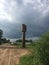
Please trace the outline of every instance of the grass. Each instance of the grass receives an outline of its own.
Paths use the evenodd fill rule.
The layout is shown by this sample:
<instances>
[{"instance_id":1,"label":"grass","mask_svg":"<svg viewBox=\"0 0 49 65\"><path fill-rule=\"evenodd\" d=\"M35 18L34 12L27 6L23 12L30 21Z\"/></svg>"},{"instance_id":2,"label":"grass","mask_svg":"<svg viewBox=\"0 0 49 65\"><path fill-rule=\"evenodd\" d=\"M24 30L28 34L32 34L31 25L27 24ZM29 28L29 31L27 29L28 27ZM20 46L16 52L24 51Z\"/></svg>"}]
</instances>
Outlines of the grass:
<instances>
[{"instance_id":1,"label":"grass","mask_svg":"<svg viewBox=\"0 0 49 65\"><path fill-rule=\"evenodd\" d=\"M20 62L19 65L33 65L33 55L27 55L25 56L24 56L20 58Z\"/></svg>"},{"instance_id":2,"label":"grass","mask_svg":"<svg viewBox=\"0 0 49 65\"><path fill-rule=\"evenodd\" d=\"M34 46L37 44L33 44L33 45L28 47L27 49L30 49L31 47L31 54L30 55L26 55L20 58L20 60L19 65L42 65L39 61L39 59L38 54L36 57L36 53L37 51L32 50L37 48ZM35 55L34 56L34 54L35 54Z\"/></svg>"},{"instance_id":3,"label":"grass","mask_svg":"<svg viewBox=\"0 0 49 65\"><path fill-rule=\"evenodd\" d=\"M15 46L17 47L15 48L22 48L22 44L16 43L10 45Z\"/></svg>"},{"instance_id":4,"label":"grass","mask_svg":"<svg viewBox=\"0 0 49 65\"><path fill-rule=\"evenodd\" d=\"M32 53L30 55L26 55L20 58L20 60L19 65L33 65L33 45L26 45L26 48L31 51ZM30 49L31 49L32 50L30 50Z\"/></svg>"},{"instance_id":5,"label":"grass","mask_svg":"<svg viewBox=\"0 0 49 65\"><path fill-rule=\"evenodd\" d=\"M12 45L17 47L15 48L22 48L22 42L17 43L11 44ZM25 44L26 48L26 49L31 48L32 48L33 44L32 46L32 43L28 44Z\"/></svg>"}]
</instances>

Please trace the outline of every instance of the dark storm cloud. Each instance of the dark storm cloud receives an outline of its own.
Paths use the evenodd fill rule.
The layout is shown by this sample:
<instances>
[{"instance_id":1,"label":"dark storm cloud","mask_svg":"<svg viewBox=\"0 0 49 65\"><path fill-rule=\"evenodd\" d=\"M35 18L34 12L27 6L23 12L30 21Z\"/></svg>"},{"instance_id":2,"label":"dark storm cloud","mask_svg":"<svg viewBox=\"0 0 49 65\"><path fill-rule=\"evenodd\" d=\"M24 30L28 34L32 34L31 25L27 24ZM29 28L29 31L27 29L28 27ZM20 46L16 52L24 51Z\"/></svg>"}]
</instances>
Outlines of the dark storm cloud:
<instances>
[{"instance_id":1,"label":"dark storm cloud","mask_svg":"<svg viewBox=\"0 0 49 65\"><path fill-rule=\"evenodd\" d=\"M34 37L39 36L44 32L48 31L49 27L49 6L46 6L46 5L45 1L47 0L43 1L39 0L12 0L10 1L11 0L7 1L8 3L11 2L10 4L10 8L9 6L6 8L5 9L8 14L10 14L9 17L11 14L12 18L12 21L10 17L9 19L8 17L6 18L10 20L1 20L0 23L1 21L0 26L0 28L3 29L4 35L4 37L11 38L20 38L22 34L21 26L22 24L26 24L27 25L27 29L26 36L29 37ZM11 3L12 3L12 4L11 5Z\"/></svg>"},{"instance_id":2,"label":"dark storm cloud","mask_svg":"<svg viewBox=\"0 0 49 65\"><path fill-rule=\"evenodd\" d=\"M9 38L20 38L21 36L21 25L19 24L17 25L16 23L12 23L6 22L8 23L5 22L3 23L2 23L0 27L3 31L4 35L2 36Z\"/></svg>"}]
</instances>

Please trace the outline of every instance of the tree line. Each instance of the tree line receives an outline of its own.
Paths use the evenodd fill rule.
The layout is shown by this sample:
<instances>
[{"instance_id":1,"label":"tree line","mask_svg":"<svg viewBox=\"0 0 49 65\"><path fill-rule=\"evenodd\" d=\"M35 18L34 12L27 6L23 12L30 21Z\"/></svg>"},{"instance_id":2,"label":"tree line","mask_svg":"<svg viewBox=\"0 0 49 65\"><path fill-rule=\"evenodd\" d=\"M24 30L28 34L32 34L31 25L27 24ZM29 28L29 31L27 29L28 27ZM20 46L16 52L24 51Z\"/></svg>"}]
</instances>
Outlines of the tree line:
<instances>
[{"instance_id":1,"label":"tree line","mask_svg":"<svg viewBox=\"0 0 49 65\"><path fill-rule=\"evenodd\" d=\"M9 38L8 40L5 38L3 38L3 31L4 30L0 29L0 46L2 43L6 43L10 42Z\"/></svg>"}]
</instances>

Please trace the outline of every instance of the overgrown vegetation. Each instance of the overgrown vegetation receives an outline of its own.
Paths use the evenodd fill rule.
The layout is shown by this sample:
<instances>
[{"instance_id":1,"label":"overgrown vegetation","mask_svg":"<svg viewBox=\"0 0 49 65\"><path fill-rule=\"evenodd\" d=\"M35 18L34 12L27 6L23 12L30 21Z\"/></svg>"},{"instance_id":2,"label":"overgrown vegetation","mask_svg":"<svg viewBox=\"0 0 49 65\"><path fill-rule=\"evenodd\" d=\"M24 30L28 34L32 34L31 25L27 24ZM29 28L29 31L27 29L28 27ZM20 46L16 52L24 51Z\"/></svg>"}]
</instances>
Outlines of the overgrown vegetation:
<instances>
[{"instance_id":1,"label":"overgrown vegetation","mask_svg":"<svg viewBox=\"0 0 49 65\"><path fill-rule=\"evenodd\" d=\"M35 52L32 51L32 55L27 56L27 55L21 58L20 59L20 65L49 65L49 32L48 32L43 35L41 37L37 42L36 40L32 46L32 50L35 50L33 51Z\"/></svg>"},{"instance_id":2,"label":"overgrown vegetation","mask_svg":"<svg viewBox=\"0 0 49 65\"><path fill-rule=\"evenodd\" d=\"M3 32L0 28L0 46L2 42L1 38L2 39Z\"/></svg>"}]
</instances>

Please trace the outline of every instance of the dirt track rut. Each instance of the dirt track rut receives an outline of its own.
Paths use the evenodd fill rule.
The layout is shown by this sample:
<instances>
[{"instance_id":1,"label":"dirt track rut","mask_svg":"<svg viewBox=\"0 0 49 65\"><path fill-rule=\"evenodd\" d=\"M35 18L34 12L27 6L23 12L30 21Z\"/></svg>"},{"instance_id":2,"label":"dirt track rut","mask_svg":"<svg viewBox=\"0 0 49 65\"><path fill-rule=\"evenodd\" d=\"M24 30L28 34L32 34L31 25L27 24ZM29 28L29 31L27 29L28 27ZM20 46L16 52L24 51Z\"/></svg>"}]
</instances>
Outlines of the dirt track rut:
<instances>
[{"instance_id":1,"label":"dirt track rut","mask_svg":"<svg viewBox=\"0 0 49 65\"><path fill-rule=\"evenodd\" d=\"M15 65L19 64L20 57L28 53L28 50L24 49L20 49L12 48L14 49L4 48L0 48L0 65Z\"/></svg>"}]
</instances>

